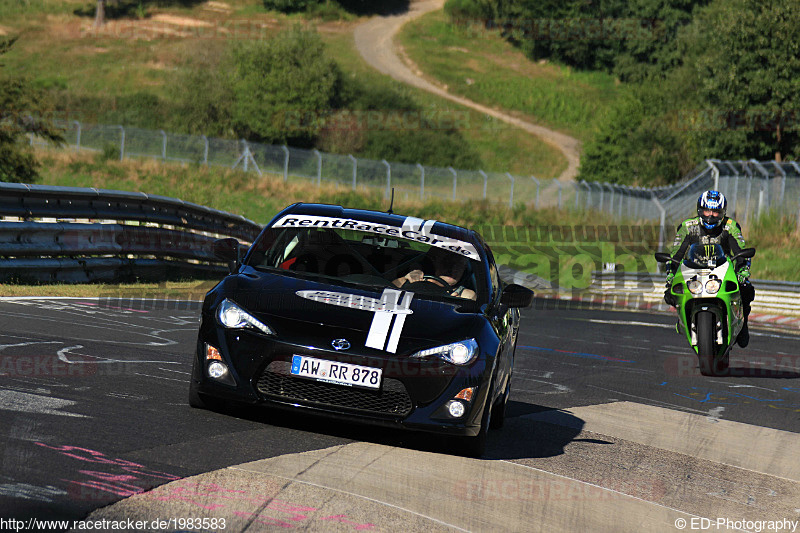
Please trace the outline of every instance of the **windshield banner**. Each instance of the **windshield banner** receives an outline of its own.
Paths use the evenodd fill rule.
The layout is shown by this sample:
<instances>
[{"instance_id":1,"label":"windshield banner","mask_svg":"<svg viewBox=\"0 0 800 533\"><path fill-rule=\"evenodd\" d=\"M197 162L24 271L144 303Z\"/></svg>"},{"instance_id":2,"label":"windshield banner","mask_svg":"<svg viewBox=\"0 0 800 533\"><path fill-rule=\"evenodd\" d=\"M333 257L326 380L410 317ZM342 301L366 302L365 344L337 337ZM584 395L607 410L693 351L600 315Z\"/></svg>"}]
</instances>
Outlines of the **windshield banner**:
<instances>
[{"instance_id":1,"label":"windshield banner","mask_svg":"<svg viewBox=\"0 0 800 533\"><path fill-rule=\"evenodd\" d=\"M453 252L473 260L479 261L480 257L472 244L459 240L441 236L432 233L433 221L426 221L416 218L408 217L402 227L351 219L308 215L286 215L275 223L271 228L304 227L325 227L368 232L388 237L404 239L423 243Z\"/></svg>"}]
</instances>

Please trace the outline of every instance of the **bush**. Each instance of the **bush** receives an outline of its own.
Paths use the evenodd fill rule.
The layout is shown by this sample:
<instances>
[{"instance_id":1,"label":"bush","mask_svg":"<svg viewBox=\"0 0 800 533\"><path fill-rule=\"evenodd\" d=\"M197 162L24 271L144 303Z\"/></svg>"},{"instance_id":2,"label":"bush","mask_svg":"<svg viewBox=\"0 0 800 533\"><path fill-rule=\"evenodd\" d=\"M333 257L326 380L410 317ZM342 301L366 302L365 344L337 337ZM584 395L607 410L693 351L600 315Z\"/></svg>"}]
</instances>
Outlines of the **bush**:
<instances>
[{"instance_id":1,"label":"bush","mask_svg":"<svg viewBox=\"0 0 800 533\"><path fill-rule=\"evenodd\" d=\"M263 5L267 10L283 12L284 13L292 13L304 11L311 6L319 3L319 0L263 0Z\"/></svg>"},{"instance_id":2,"label":"bush","mask_svg":"<svg viewBox=\"0 0 800 533\"><path fill-rule=\"evenodd\" d=\"M231 117L233 93L231 78L231 54L228 49L209 40L199 40L186 51L187 58L186 67L178 74L176 83L172 85L172 100L178 103L181 111L176 116L174 127L186 132L211 136L234 137L233 125Z\"/></svg>"},{"instance_id":3,"label":"bush","mask_svg":"<svg viewBox=\"0 0 800 533\"><path fill-rule=\"evenodd\" d=\"M321 124L316 118L338 107L341 82L341 75L338 65L324 54L324 44L316 32L304 29L298 25L266 41L257 41L240 44L233 52L234 71L232 80L233 96L232 115L234 130L242 137L257 141L279 144L292 144L296 146L310 146L319 131Z\"/></svg>"},{"instance_id":4,"label":"bush","mask_svg":"<svg viewBox=\"0 0 800 533\"><path fill-rule=\"evenodd\" d=\"M492 10L486 4L476 0L447 0L444 6L444 12L450 18L452 22L458 24L466 21L487 20L493 17Z\"/></svg>"}]
</instances>

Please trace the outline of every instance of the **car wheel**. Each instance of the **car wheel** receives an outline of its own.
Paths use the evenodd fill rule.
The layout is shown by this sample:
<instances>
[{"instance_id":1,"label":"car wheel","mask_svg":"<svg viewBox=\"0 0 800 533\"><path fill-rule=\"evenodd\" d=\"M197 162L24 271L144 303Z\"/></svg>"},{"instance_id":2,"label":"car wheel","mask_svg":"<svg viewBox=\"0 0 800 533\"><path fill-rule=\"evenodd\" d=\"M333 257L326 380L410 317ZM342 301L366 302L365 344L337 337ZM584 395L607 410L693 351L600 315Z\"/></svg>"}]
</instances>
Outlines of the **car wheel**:
<instances>
[{"instance_id":1,"label":"car wheel","mask_svg":"<svg viewBox=\"0 0 800 533\"><path fill-rule=\"evenodd\" d=\"M471 457L480 458L485 454L487 439L488 435L488 431L492 423L492 407L488 402L492 395L493 387L487 397L487 403L484 407L480 430L476 436L466 437L460 437L461 440L460 447L464 455Z\"/></svg>"}]
</instances>

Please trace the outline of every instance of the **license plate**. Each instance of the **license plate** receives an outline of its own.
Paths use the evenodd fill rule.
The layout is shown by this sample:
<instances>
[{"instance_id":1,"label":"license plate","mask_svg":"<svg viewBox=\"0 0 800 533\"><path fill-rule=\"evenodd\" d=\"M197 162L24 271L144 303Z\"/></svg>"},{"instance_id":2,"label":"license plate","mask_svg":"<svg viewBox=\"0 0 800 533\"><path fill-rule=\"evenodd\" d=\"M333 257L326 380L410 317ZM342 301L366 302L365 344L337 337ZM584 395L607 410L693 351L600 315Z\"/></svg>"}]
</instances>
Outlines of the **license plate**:
<instances>
[{"instance_id":1,"label":"license plate","mask_svg":"<svg viewBox=\"0 0 800 533\"><path fill-rule=\"evenodd\" d=\"M326 382L349 386L377 389L380 385L382 370L375 368L297 355L293 355L290 374L300 377L304 377Z\"/></svg>"}]
</instances>

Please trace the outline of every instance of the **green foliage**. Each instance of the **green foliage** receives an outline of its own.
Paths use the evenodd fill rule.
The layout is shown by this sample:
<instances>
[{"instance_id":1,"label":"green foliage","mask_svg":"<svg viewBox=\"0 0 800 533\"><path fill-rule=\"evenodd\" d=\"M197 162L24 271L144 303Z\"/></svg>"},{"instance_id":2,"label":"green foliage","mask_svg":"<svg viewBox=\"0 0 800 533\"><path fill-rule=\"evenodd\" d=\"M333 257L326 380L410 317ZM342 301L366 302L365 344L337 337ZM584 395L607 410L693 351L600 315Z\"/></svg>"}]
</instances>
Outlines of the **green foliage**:
<instances>
[{"instance_id":1,"label":"green foliage","mask_svg":"<svg viewBox=\"0 0 800 533\"><path fill-rule=\"evenodd\" d=\"M378 13L402 12L407 11L409 0L383 0L379 2L372 0L262 0L265 9L285 13L296 13L305 12L311 16L329 20L347 19L354 15L368 15Z\"/></svg>"},{"instance_id":2,"label":"green foliage","mask_svg":"<svg viewBox=\"0 0 800 533\"><path fill-rule=\"evenodd\" d=\"M461 23L466 21L487 20L493 16L493 11L489 3L485 0L447 0L444 6L444 13L455 23Z\"/></svg>"},{"instance_id":3,"label":"green foliage","mask_svg":"<svg viewBox=\"0 0 800 533\"><path fill-rule=\"evenodd\" d=\"M185 65L179 72L176 81L169 86L171 99L179 104L180 110L175 126L179 129L193 134L224 137L235 137L232 119L233 95L231 57L230 50L215 41L204 40L196 43L188 49Z\"/></svg>"},{"instance_id":4,"label":"green foliage","mask_svg":"<svg viewBox=\"0 0 800 533\"><path fill-rule=\"evenodd\" d=\"M272 10L287 13L291 13L305 11L310 5L318 4L320 0L262 0L264 7L268 10Z\"/></svg>"},{"instance_id":5,"label":"green foliage","mask_svg":"<svg viewBox=\"0 0 800 533\"><path fill-rule=\"evenodd\" d=\"M701 149L701 154L708 157L778 159L797 156L800 151L800 134L797 130L797 111L800 107L800 84L796 81L800 67L800 29L795 18L800 6L799 0L777 0L766 2L751 0L736 0L724 2L718 0L698 15L691 33L687 32L687 51L694 59L691 69L702 108L712 110L712 120L693 131L693 140Z\"/></svg>"},{"instance_id":6,"label":"green foliage","mask_svg":"<svg viewBox=\"0 0 800 533\"><path fill-rule=\"evenodd\" d=\"M693 167L691 155L671 122L667 118L667 112L658 90L641 88L626 91L600 126L597 134L586 145L581 161L580 178L589 181L601 181L638 186L658 186L676 182Z\"/></svg>"},{"instance_id":7,"label":"green foliage","mask_svg":"<svg viewBox=\"0 0 800 533\"><path fill-rule=\"evenodd\" d=\"M46 116L50 107L42 91L32 86L28 81L21 78L7 76L0 70L0 181L31 183L38 180L38 163L29 149L27 135L32 134L54 142L60 142L62 138L56 128L48 121L40 117ZM0 56L9 51L17 38L0 39Z\"/></svg>"},{"instance_id":8,"label":"green foliage","mask_svg":"<svg viewBox=\"0 0 800 533\"><path fill-rule=\"evenodd\" d=\"M321 120L295 120L295 117L321 116L328 110L336 108L341 82L341 74L338 65L324 54L324 45L316 32L305 29L298 25L269 40L240 43L233 51L234 70L232 77L233 102L231 111L234 130L242 137L263 142L301 146L310 146L319 131Z\"/></svg>"},{"instance_id":9,"label":"green foliage","mask_svg":"<svg viewBox=\"0 0 800 533\"><path fill-rule=\"evenodd\" d=\"M98 153L96 157L97 161L100 162L115 160L119 160L120 156L120 146L116 144L112 143L106 143L103 147L101 152Z\"/></svg>"}]
</instances>

